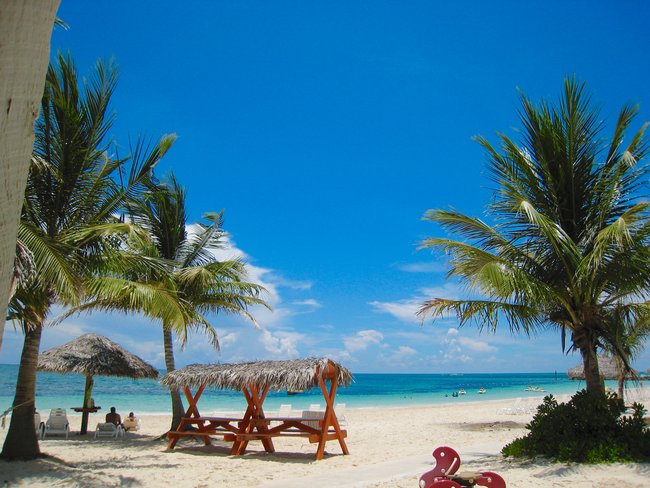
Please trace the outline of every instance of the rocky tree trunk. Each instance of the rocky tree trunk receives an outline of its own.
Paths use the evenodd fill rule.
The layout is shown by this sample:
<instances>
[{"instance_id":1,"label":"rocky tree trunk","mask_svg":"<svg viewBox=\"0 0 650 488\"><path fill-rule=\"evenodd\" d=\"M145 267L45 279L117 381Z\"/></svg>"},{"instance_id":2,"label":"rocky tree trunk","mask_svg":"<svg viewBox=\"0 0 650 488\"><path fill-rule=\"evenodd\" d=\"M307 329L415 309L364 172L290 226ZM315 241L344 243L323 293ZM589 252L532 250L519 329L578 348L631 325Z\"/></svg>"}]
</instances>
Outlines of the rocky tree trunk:
<instances>
[{"instance_id":1,"label":"rocky tree trunk","mask_svg":"<svg viewBox=\"0 0 650 488\"><path fill-rule=\"evenodd\" d=\"M3 0L0 9L0 209L0 237L0 300L6 305L15 256L17 231L29 167L34 137L34 122L38 115L49 57L51 31L60 0ZM0 339L4 328L4 312L0 317Z\"/></svg>"},{"instance_id":2,"label":"rocky tree trunk","mask_svg":"<svg viewBox=\"0 0 650 488\"><path fill-rule=\"evenodd\" d=\"M35 399L35 390L37 366L43 323L35 324L25 333L24 344L19 369L10 426L0 456L6 459L32 460L39 456L40 452L34 423Z\"/></svg>"},{"instance_id":3,"label":"rocky tree trunk","mask_svg":"<svg viewBox=\"0 0 650 488\"><path fill-rule=\"evenodd\" d=\"M168 373L175 370L175 365L173 349L173 342L172 333L169 327L165 324L163 328L164 352L166 369ZM178 426L184 414L184 410L179 391L178 389L171 389L170 392L172 404L172 420L170 430L175 430Z\"/></svg>"}]
</instances>

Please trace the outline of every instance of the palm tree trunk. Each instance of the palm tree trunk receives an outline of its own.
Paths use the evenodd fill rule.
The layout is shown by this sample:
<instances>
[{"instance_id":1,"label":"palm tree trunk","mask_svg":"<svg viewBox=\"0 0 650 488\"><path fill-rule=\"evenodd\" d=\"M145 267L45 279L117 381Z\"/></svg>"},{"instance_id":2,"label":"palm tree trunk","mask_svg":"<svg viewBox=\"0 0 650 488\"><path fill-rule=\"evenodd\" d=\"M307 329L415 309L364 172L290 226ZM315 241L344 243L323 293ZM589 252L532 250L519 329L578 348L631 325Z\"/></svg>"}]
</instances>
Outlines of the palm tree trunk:
<instances>
[{"instance_id":1,"label":"palm tree trunk","mask_svg":"<svg viewBox=\"0 0 650 488\"><path fill-rule=\"evenodd\" d=\"M17 380L16 391L10 425L0 456L7 459L18 459L29 460L34 459L40 455L40 451L35 429L34 418L35 404L34 406L37 365L42 329L42 324L34 324L30 331L26 331Z\"/></svg>"},{"instance_id":2,"label":"palm tree trunk","mask_svg":"<svg viewBox=\"0 0 650 488\"><path fill-rule=\"evenodd\" d=\"M579 346L582 355L585 377L587 391L592 393L599 392L604 393L604 385L600 375L597 354L595 345L587 344L583 346Z\"/></svg>"},{"instance_id":3,"label":"palm tree trunk","mask_svg":"<svg viewBox=\"0 0 650 488\"><path fill-rule=\"evenodd\" d=\"M618 397L622 400L624 401L624 392L625 374L621 372L620 371L617 378L618 386Z\"/></svg>"},{"instance_id":4,"label":"palm tree trunk","mask_svg":"<svg viewBox=\"0 0 650 488\"><path fill-rule=\"evenodd\" d=\"M17 231L24 195L34 137L34 122L38 114L49 57L51 31L54 19L60 0L3 0L0 18L0 162L0 209L0 237L0 302L6 308L10 280L14 261ZM4 323L4 311L0 318L0 323Z\"/></svg>"},{"instance_id":5,"label":"palm tree trunk","mask_svg":"<svg viewBox=\"0 0 650 488\"><path fill-rule=\"evenodd\" d=\"M173 342L172 333L169 327L165 323L163 326L164 354L165 358L165 364L167 372L174 371L175 367L173 348ZM175 430L178 426L184 414L184 410L179 391L178 389L171 389L170 392L172 404L172 420L170 430Z\"/></svg>"}]
</instances>

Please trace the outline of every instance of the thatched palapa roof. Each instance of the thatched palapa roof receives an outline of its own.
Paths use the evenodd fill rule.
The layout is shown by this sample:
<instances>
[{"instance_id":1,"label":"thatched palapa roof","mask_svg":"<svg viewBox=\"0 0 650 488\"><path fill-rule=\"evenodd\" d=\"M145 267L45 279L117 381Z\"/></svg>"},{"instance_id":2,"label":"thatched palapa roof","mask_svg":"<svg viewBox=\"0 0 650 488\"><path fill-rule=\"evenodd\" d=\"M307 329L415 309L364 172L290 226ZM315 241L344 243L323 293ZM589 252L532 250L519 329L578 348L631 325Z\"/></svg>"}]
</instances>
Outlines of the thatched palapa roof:
<instances>
[{"instance_id":1,"label":"thatched palapa roof","mask_svg":"<svg viewBox=\"0 0 650 488\"><path fill-rule=\"evenodd\" d=\"M272 390L305 390L317 385L319 376L325 379L336 379L338 385L347 386L352 382L352 375L350 371L339 364L327 358L310 358L305 359L274 361L263 361L233 364L190 365L184 368L170 372L161 379L162 383L170 388L177 388L188 387L197 388L203 385L220 389L240 389L245 388L252 384L261 389L267 386Z\"/></svg>"},{"instance_id":2,"label":"thatched palapa roof","mask_svg":"<svg viewBox=\"0 0 650 488\"><path fill-rule=\"evenodd\" d=\"M77 373L83 375L91 375L114 376L136 378L154 378L158 377L158 371L152 366L107 338L96 334L85 334L72 341L44 352L38 357L38 370L62 373Z\"/></svg>"},{"instance_id":3,"label":"thatched palapa roof","mask_svg":"<svg viewBox=\"0 0 650 488\"><path fill-rule=\"evenodd\" d=\"M617 379L619 370L614 358L607 356L598 356L598 363L601 376L607 379ZM568 371L569 378L573 380L577 379L582 380L585 378L584 371L584 366L582 362L580 364ZM635 371L627 374L627 378L633 378L638 373Z\"/></svg>"}]
</instances>

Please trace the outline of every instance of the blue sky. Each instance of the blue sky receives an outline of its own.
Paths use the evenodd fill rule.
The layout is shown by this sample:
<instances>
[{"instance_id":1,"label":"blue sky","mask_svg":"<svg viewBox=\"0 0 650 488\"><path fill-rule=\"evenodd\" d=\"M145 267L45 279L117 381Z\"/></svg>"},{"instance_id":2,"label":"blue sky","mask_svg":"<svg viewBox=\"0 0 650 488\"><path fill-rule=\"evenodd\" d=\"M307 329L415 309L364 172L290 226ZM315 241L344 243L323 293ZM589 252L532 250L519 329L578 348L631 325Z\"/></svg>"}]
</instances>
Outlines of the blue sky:
<instances>
[{"instance_id":1,"label":"blue sky","mask_svg":"<svg viewBox=\"0 0 650 488\"><path fill-rule=\"evenodd\" d=\"M518 87L533 99L558 97L566 74L585 80L608 121L625 102L638 102L643 107L636 128L650 118L650 64L648 58L650 5L642 1L607 2L579 1L337 2L81 1L63 0L58 16L71 27L54 31L52 51L71 51L81 73L87 73L97 59L113 58L119 66L119 84L112 103L118 119L112 135L126 153L129 139L175 133L179 138L157 172L162 176L171 169L187 188L191 221L198 220L203 212L224 209L232 248L223 255L243 255L251 266L251 276L267 287L274 312L256 311L261 331L235 317L211 317L221 336L222 351L216 354L199 334L177 356L178 364L319 355L335 356L355 372L436 372L564 371L580 359L562 354L559 334L549 331L531 339L511 336L506 327L489 336L469 326L459 330L451 318L422 326L413 314L422 300L435 296L463 296L457 284L445 281L445 258L416 248L426 236L440 235L439 228L420 219L426 209L454 207L472 215L482 215L492 193L484 169L485 157L471 136L481 134L493 141L498 130L514 136L517 127ZM43 334L44 350L90 330L107 335L158 366L163 366L161 328L145 319L95 313L72 318ZM8 327L0 363L18 362L22 338ZM646 350L636 364L644 369L650 366L650 353Z\"/></svg>"}]
</instances>

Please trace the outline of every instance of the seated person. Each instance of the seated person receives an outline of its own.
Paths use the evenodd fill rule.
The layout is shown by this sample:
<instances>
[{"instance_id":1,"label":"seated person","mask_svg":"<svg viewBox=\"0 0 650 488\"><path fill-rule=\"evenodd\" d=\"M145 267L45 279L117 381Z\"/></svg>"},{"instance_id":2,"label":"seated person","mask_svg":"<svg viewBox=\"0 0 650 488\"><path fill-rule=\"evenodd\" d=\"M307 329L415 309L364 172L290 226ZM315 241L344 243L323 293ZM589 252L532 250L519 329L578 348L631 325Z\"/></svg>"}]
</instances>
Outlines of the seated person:
<instances>
[{"instance_id":1,"label":"seated person","mask_svg":"<svg viewBox=\"0 0 650 488\"><path fill-rule=\"evenodd\" d=\"M139 419L135 416L133 412L130 412L127 418L123 421L123 426L126 431L137 431L139 428Z\"/></svg>"},{"instance_id":2,"label":"seated person","mask_svg":"<svg viewBox=\"0 0 650 488\"><path fill-rule=\"evenodd\" d=\"M110 408L110 413L106 414L105 421L108 423L112 423L116 425L117 426L121 426L122 424L121 417L117 412L116 414L116 410L115 406Z\"/></svg>"}]
</instances>

